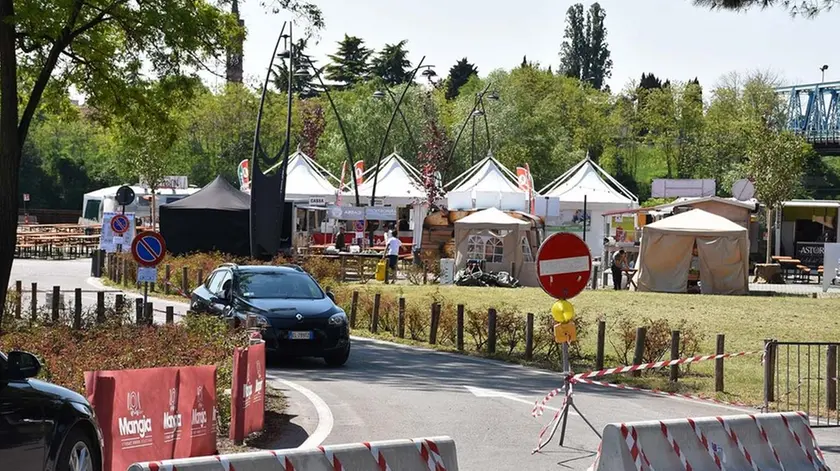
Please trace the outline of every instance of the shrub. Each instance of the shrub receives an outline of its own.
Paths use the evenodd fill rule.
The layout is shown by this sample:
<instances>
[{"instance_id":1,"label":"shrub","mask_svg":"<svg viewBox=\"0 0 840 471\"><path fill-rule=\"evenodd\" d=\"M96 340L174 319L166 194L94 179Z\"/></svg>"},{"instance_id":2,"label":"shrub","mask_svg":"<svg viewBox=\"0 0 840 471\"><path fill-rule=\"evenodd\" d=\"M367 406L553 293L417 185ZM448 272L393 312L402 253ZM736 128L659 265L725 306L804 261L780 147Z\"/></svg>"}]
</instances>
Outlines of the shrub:
<instances>
[{"instance_id":1,"label":"shrub","mask_svg":"<svg viewBox=\"0 0 840 471\"><path fill-rule=\"evenodd\" d=\"M696 355L705 337L697 325L683 319L674 324L663 318L654 320L647 318L636 320L623 316L616 325L618 332L616 342L610 341L614 348L618 357L627 365L632 364L635 351L636 331L638 327L647 327L642 362L653 362L662 360L670 351L671 341L671 331L676 330L680 331L680 343L679 356L683 357Z\"/></svg>"}]
</instances>

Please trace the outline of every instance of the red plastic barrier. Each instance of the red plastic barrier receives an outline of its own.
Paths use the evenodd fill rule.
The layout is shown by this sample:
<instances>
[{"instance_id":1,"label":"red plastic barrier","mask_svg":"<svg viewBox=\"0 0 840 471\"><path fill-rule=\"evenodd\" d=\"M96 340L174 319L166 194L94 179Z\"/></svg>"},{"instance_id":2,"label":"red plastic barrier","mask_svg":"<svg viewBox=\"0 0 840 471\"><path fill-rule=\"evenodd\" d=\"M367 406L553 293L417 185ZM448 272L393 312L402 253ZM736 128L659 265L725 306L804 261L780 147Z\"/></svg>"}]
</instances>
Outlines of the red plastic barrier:
<instances>
[{"instance_id":1,"label":"red plastic barrier","mask_svg":"<svg viewBox=\"0 0 840 471\"><path fill-rule=\"evenodd\" d=\"M234 350L231 407L231 424L229 438L235 442L241 442L250 433L261 430L264 425L265 397L265 343L260 343L244 349L238 348Z\"/></svg>"},{"instance_id":2,"label":"red plastic barrier","mask_svg":"<svg viewBox=\"0 0 840 471\"><path fill-rule=\"evenodd\" d=\"M198 366L85 372L86 394L98 417L104 440L103 470L123 470L135 462L209 455L216 453L216 366Z\"/></svg>"}]
</instances>

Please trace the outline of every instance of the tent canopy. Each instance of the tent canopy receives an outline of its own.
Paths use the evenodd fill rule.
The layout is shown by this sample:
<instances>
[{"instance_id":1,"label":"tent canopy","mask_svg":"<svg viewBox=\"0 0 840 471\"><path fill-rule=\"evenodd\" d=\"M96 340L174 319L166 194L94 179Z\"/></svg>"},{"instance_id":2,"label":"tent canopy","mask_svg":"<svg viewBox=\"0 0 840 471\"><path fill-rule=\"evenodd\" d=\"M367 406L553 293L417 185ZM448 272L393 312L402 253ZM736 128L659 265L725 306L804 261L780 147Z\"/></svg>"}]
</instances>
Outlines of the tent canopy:
<instances>
[{"instance_id":1,"label":"tent canopy","mask_svg":"<svg viewBox=\"0 0 840 471\"><path fill-rule=\"evenodd\" d=\"M561 203L583 203L585 196L588 204L618 207L631 207L638 204L638 198L594 162L587 157L541 190L541 196L555 197L559 199Z\"/></svg>"},{"instance_id":2,"label":"tent canopy","mask_svg":"<svg viewBox=\"0 0 840 471\"><path fill-rule=\"evenodd\" d=\"M449 209L475 209L494 207L509 210L527 211L527 200L528 192L520 188L517 177L508 169L497 160L491 154L451 181L445 186L452 188L447 195L447 205Z\"/></svg>"},{"instance_id":3,"label":"tent canopy","mask_svg":"<svg viewBox=\"0 0 840 471\"><path fill-rule=\"evenodd\" d=\"M235 188L219 175L215 180L196 193L179 201L160 206L160 230L166 242L168 252L176 255L194 252L208 252L215 251L235 255L250 255L250 196Z\"/></svg>"},{"instance_id":4,"label":"tent canopy","mask_svg":"<svg viewBox=\"0 0 840 471\"><path fill-rule=\"evenodd\" d=\"M526 226L530 226L530 223L517 218L512 217L496 208L490 208L475 212L454 222L456 227L468 227L474 229L483 229L514 230Z\"/></svg>"},{"instance_id":5,"label":"tent canopy","mask_svg":"<svg viewBox=\"0 0 840 471\"><path fill-rule=\"evenodd\" d=\"M748 290L749 254L748 230L723 217L698 209L694 209L645 226L640 247L639 271L636 275L638 291L685 292L693 259L692 251L696 244L699 264L695 268L699 271L701 292L705 294L745 294Z\"/></svg>"},{"instance_id":6,"label":"tent canopy","mask_svg":"<svg viewBox=\"0 0 840 471\"><path fill-rule=\"evenodd\" d=\"M308 201L308 197L316 197L335 198L339 179L304 153L298 149L294 154L290 156L286 173L287 180L286 185L286 200ZM266 175L273 171L278 171L282 166L282 161L265 171Z\"/></svg>"},{"instance_id":7,"label":"tent canopy","mask_svg":"<svg viewBox=\"0 0 840 471\"><path fill-rule=\"evenodd\" d=\"M395 204L410 204L416 201L425 200L427 196L424 188L422 176L418 170L395 152L384 158L379 166L367 170L364 175L366 179L359 187L359 195L369 198L373 195L374 179L376 179L376 198L390 199ZM349 193L353 194L352 181L348 186Z\"/></svg>"},{"instance_id":8,"label":"tent canopy","mask_svg":"<svg viewBox=\"0 0 840 471\"><path fill-rule=\"evenodd\" d=\"M531 258L536 246L535 234L531 229L531 223L508 215L496 208L489 208L474 213L455 221L456 267L463 268L466 264L468 259L477 257L485 260L487 271L511 271L514 277L518 277L524 273L535 272L535 266ZM524 248L527 247L529 259L526 264ZM536 279L535 276L525 276L529 280Z\"/></svg>"}]
</instances>

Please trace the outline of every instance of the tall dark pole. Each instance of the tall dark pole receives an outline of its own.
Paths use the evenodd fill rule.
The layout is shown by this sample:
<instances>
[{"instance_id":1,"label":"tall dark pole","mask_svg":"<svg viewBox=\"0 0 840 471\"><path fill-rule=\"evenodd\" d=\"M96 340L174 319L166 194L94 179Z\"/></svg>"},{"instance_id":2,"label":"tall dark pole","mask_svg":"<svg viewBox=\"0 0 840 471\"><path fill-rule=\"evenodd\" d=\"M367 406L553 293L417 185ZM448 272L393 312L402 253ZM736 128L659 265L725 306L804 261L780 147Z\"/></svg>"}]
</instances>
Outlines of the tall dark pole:
<instances>
[{"instance_id":1,"label":"tall dark pole","mask_svg":"<svg viewBox=\"0 0 840 471\"><path fill-rule=\"evenodd\" d=\"M292 25L293 24L289 23L288 48L289 56L287 92L287 113L285 139L283 151L283 158L281 184L281 192L280 223L282 229L283 214L285 207L285 200L287 183L288 163L290 154L293 95L293 87L295 63L293 32Z\"/></svg>"},{"instance_id":2,"label":"tall dark pole","mask_svg":"<svg viewBox=\"0 0 840 471\"><path fill-rule=\"evenodd\" d=\"M251 203L252 208L249 215L250 221L250 248L252 258L256 258L260 255L258 248L257 231L255 226L257 218L253 208L255 199L256 184L254 185L255 176L260 173L260 168L259 161L263 153L260 141L261 124L268 85L271 77L273 63L277 54L277 50L284 34L287 23L284 22L274 47L271 57L263 87L259 104L254 140L251 163L250 167L252 176Z\"/></svg>"},{"instance_id":3,"label":"tall dark pole","mask_svg":"<svg viewBox=\"0 0 840 471\"><path fill-rule=\"evenodd\" d=\"M475 110L471 115L471 121L472 121L471 125L472 129L471 136L471 165L475 165Z\"/></svg>"},{"instance_id":4,"label":"tall dark pole","mask_svg":"<svg viewBox=\"0 0 840 471\"><path fill-rule=\"evenodd\" d=\"M461 127L447 159L447 166L451 161L453 157L458 144L460 140L461 136L470 120L472 117L472 113L474 113L477 108L477 101L473 108L468 115ZM480 94L482 96L487 92L492 84L491 81Z\"/></svg>"},{"instance_id":5,"label":"tall dark pole","mask_svg":"<svg viewBox=\"0 0 840 471\"><path fill-rule=\"evenodd\" d=\"M334 102L329 92L328 87L324 84L319 71L312 62L310 57L303 54L300 55L308 61L309 65L314 71L316 78L317 78L329 101L332 109L336 117L345 144L349 166L352 170L354 163L351 147L342 120ZM356 180L354 172L351 179L352 180L355 194L355 202L357 207L361 206L357 180ZM342 191L340 187L338 191Z\"/></svg>"},{"instance_id":6,"label":"tall dark pole","mask_svg":"<svg viewBox=\"0 0 840 471\"><path fill-rule=\"evenodd\" d=\"M487 148L487 154L490 154L492 151L492 147L489 126L487 116L483 100L483 94L480 99L481 110L484 120L486 134Z\"/></svg>"},{"instance_id":7,"label":"tall dark pole","mask_svg":"<svg viewBox=\"0 0 840 471\"><path fill-rule=\"evenodd\" d=\"M400 108L399 113L405 126L409 139L411 142L413 149L415 153L419 151L419 149L411 131L411 129L406 117ZM386 85L386 93L390 96L393 103L396 108L397 105L397 101L395 96L391 90Z\"/></svg>"},{"instance_id":8,"label":"tall dark pole","mask_svg":"<svg viewBox=\"0 0 840 471\"><path fill-rule=\"evenodd\" d=\"M375 199L378 180L378 175L382 159L383 158L389 134L396 116L405 97L417 73L421 67L425 59L423 55L418 65L413 71L405 86L392 114L387 127L385 135L382 141L378 158L374 174L374 180L371 197L369 202L369 206L374 206ZM369 235L370 244L373 245L373 238L374 234L373 229L371 229Z\"/></svg>"},{"instance_id":9,"label":"tall dark pole","mask_svg":"<svg viewBox=\"0 0 840 471\"><path fill-rule=\"evenodd\" d=\"M583 208L583 236L582 238L584 242L586 242L587 220L587 195L584 195Z\"/></svg>"}]
</instances>

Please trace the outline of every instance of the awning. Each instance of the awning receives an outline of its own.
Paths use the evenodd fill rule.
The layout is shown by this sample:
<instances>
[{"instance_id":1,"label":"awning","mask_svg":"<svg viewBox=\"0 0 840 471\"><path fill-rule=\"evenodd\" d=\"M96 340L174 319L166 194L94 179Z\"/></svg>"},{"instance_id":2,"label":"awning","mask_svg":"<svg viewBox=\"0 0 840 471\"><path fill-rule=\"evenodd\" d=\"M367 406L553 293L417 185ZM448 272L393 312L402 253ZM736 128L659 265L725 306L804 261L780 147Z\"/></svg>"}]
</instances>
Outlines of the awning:
<instances>
[{"instance_id":1,"label":"awning","mask_svg":"<svg viewBox=\"0 0 840 471\"><path fill-rule=\"evenodd\" d=\"M836 201L829 201L821 200L823 201L813 200L799 200L797 201L787 201L782 203L782 207L795 207L818 208L840 208L840 202Z\"/></svg>"}]
</instances>

